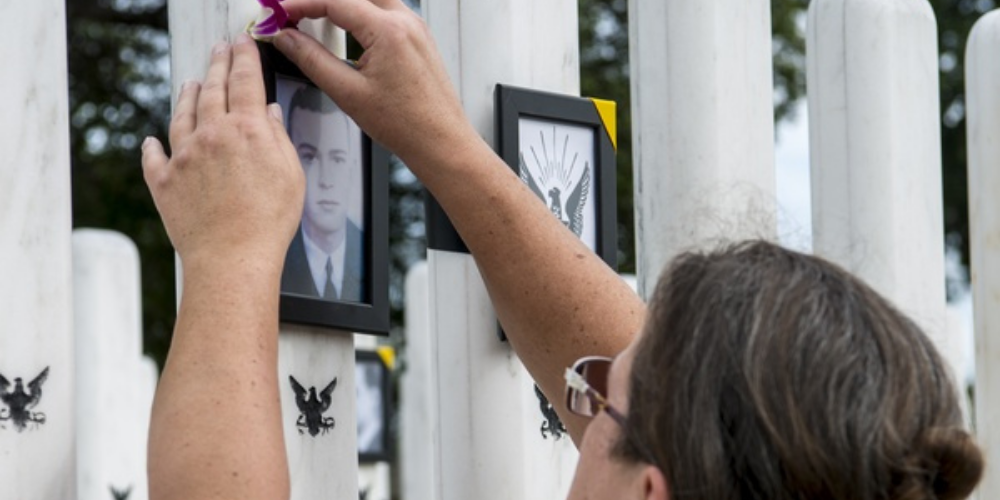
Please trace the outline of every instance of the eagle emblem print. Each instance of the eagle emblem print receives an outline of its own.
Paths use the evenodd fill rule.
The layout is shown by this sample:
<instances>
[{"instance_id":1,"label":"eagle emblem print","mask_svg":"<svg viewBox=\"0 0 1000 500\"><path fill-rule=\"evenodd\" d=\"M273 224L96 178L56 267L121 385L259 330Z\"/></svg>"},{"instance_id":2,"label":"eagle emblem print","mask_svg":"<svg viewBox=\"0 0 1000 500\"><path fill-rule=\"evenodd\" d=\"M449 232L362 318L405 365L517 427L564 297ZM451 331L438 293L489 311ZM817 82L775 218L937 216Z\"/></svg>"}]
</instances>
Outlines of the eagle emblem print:
<instances>
[{"instance_id":1,"label":"eagle emblem print","mask_svg":"<svg viewBox=\"0 0 1000 500\"><path fill-rule=\"evenodd\" d=\"M11 382L0 373L0 401L4 406L0 411L0 427L3 422L11 421L18 432L21 432L28 428L28 424L43 425L47 419L45 413L30 411L41 402L42 392L41 388L48 376L49 368L47 367L27 384L27 391L21 377L14 378L13 388L10 388Z\"/></svg>"},{"instance_id":2,"label":"eagle emblem print","mask_svg":"<svg viewBox=\"0 0 1000 500\"><path fill-rule=\"evenodd\" d=\"M300 434L307 432L314 437L321 433L325 433L334 428L335 422L334 417L323 417L324 413L329 410L332 402L332 394L337 384L337 377L322 390L317 393L316 387L311 387L307 390L290 374L289 379L295 395L296 404L300 414L296 422L297 427Z\"/></svg>"}]
</instances>

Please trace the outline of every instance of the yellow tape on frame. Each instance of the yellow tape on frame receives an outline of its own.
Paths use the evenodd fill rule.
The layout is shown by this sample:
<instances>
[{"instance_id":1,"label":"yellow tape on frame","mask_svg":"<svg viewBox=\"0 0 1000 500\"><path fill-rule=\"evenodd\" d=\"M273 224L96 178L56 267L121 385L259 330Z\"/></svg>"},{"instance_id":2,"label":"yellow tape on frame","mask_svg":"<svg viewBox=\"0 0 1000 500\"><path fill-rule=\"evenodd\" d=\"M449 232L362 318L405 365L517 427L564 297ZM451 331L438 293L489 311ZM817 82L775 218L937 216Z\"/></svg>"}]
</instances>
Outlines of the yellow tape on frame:
<instances>
[{"instance_id":1,"label":"yellow tape on frame","mask_svg":"<svg viewBox=\"0 0 1000 500\"><path fill-rule=\"evenodd\" d=\"M376 348L376 352L387 367L391 372L394 368L395 364L396 354L394 348L390 346L383 345Z\"/></svg>"},{"instance_id":2,"label":"yellow tape on frame","mask_svg":"<svg viewBox=\"0 0 1000 500\"><path fill-rule=\"evenodd\" d=\"M590 98L599 114L603 123L604 127L608 134L615 151L617 152L617 126L616 113L617 103L609 100Z\"/></svg>"}]
</instances>

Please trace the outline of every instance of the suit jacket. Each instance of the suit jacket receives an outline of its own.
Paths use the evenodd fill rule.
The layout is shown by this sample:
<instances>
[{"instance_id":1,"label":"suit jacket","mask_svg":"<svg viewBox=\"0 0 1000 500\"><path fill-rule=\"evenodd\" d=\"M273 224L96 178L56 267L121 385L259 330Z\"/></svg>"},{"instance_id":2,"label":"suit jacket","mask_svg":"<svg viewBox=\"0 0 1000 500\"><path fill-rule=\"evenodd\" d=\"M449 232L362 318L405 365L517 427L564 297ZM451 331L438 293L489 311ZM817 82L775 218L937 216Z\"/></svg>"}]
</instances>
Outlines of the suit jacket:
<instances>
[{"instance_id":1,"label":"suit jacket","mask_svg":"<svg viewBox=\"0 0 1000 500\"><path fill-rule=\"evenodd\" d=\"M344 272L339 301L358 302L364 302L364 274L362 244L363 232L351 221L347 220L347 232L345 236L345 253ZM309 268L309 264L306 256L301 225L291 243L285 260L281 282L281 292L322 298L321 292L317 290Z\"/></svg>"}]
</instances>

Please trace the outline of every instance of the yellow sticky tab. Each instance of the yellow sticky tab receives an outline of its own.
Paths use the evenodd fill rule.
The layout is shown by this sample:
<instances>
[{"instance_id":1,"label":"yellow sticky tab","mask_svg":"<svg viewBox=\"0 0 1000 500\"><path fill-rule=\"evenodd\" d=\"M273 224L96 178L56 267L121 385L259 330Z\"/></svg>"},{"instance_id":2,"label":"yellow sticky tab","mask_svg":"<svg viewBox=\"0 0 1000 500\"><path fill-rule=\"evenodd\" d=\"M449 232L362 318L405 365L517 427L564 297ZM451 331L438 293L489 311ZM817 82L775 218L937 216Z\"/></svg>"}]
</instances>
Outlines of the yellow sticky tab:
<instances>
[{"instance_id":1,"label":"yellow sticky tab","mask_svg":"<svg viewBox=\"0 0 1000 500\"><path fill-rule=\"evenodd\" d=\"M617 128L616 111L617 103L609 100L590 98L599 114L603 123L604 127L608 134L615 151L617 151Z\"/></svg>"},{"instance_id":2,"label":"yellow sticky tab","mask_svg":"<svg viewBox=\"0 0 1000 500\"><path fill-rule=\"evenodd\" d=\"M376 350L377 354L379 355L383 362L389 369L390 371L394 369L395 357L395 352L392 346L379 346Z\"/></svg>"}]
</instances>

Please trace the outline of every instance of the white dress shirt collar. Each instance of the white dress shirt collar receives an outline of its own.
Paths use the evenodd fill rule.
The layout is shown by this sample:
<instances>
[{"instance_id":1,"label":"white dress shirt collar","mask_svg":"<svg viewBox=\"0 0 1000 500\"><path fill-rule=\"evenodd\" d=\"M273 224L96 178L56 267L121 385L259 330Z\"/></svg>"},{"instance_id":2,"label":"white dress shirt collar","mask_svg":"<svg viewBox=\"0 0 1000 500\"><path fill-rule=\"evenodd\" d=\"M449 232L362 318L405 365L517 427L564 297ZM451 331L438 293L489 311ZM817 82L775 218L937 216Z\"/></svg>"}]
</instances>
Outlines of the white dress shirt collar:
<instances>
[{"instance_id":1,"label":"white dress shirt collar","mask_svg":"<svg viewBox=\"0 0 1000 500\"><path fill-rule=\"evenodd\" d=\"M331 261L333 266L332 281L337 291L338 298L342 295L342 287L344 272L346 237L342 244L331 254L326 253L308 237L303 227L302 232L305 251L311 274L318 293L321 297L325 289L326 275L326 264L328 257Z\"/></svg>"}]
</instances>

